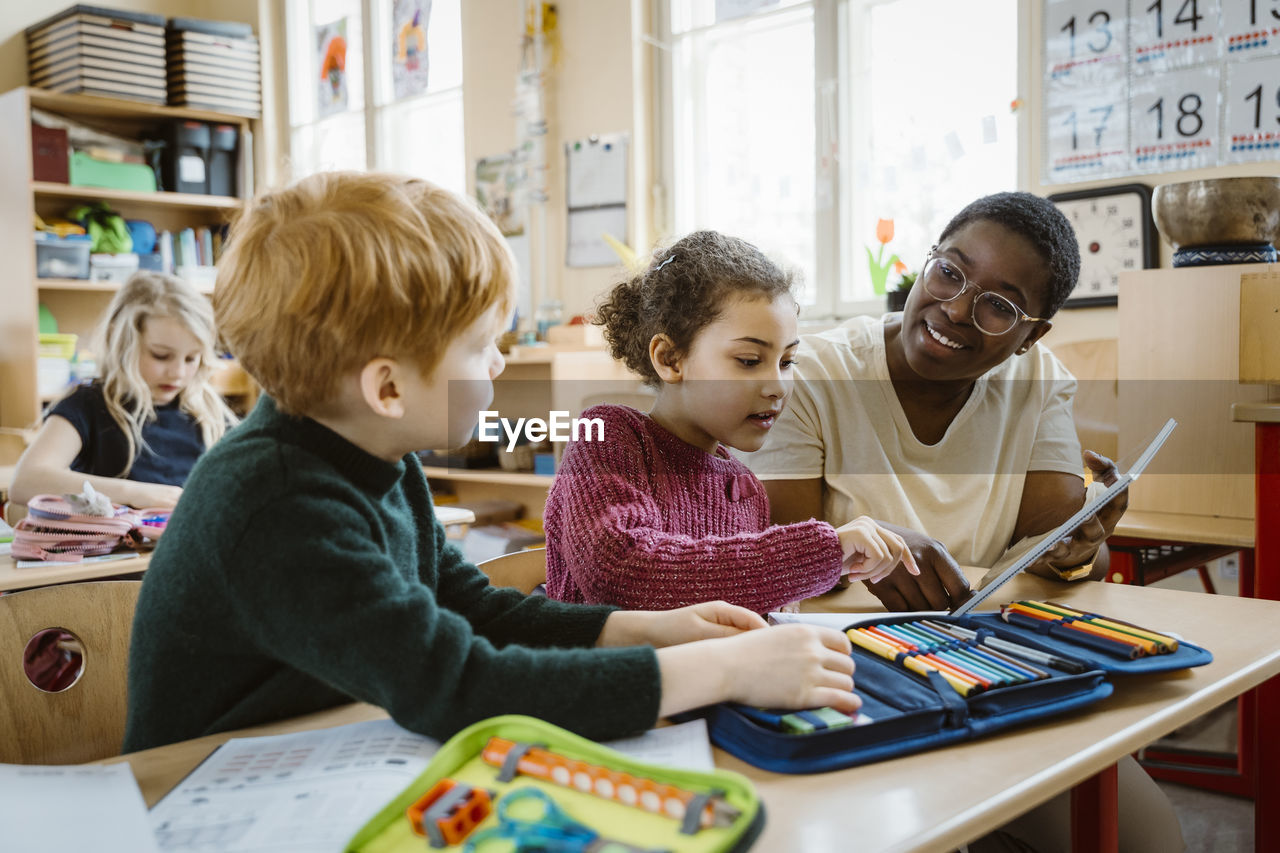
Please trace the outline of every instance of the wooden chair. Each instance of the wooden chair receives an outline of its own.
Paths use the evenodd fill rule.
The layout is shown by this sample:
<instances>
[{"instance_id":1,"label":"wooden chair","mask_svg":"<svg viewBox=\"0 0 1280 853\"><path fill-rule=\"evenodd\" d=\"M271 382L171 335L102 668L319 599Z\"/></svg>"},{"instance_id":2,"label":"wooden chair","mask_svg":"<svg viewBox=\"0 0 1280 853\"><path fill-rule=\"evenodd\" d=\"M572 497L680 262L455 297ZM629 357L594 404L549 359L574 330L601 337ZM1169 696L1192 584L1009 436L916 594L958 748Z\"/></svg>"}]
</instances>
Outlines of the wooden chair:
<instances>
[{"instance_id":1,"label":"wooden chair","mask_svg":"<svg viewBox=\"0 0 1280 853\"><path fill-rule=\"evenodd\" d=\"M507 554L481 562L477 565L490 579L494 587L513 587L528 595L540 584L546 581L546 548L536 548Z\"/></svg>"},{"instance_id":2,"label":"wooden chair","mask_svg":"<svg viewBox=\"0 0 1280 853\"><path fill-rule=\"evenodd\" d=\"M15 526L23 518L27 515L27 508L25 504L17 504L6 500L0 508L5 522L11 526Z\"/></svg>"},{"instance_id":3,"label":"wooden chair","mask_svg":"<svg viewBox=\"0 0 1280 853\"><path fill-rule=\"evenodd\" d=\"M1082 446L1116 459L1118 451L1118 433L1119 425L1118 398L1117 342L1113 339L1097 339L1050 344L1050 349L1079 382L1073 408L1078 436Z\"/></svg>"},{"instance_id":4,"label":"wooden chair","mask_svg":"<svg viewBox=\"0 0 1280 853\"><path fill-rule=\"evenodd\" d=\"M0 752L0 762L24 764L77 764L120 755L126 716L126 674L133 616L142 581L102 581L67 584L21 591L0 596ZM24 672L24 652L30 638L48 628L62 628L78 637L83 650L82 670L77 680L62 692L50 693L35 687Z\"/></svg>"}]
</instances>

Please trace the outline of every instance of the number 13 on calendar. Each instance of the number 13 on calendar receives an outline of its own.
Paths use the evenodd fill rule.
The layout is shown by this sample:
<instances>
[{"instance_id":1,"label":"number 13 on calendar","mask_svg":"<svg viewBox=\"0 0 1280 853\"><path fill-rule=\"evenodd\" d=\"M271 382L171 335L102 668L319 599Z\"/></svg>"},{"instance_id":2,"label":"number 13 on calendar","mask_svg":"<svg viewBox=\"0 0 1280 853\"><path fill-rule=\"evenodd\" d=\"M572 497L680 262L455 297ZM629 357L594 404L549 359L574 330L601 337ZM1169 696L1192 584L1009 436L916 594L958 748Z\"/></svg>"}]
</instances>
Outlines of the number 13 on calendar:
<instances>
[{"instance_id":1,"label":"number 13 on calendar","mask_svg":"<svg viewBox=\"0 0 1280 853\"><path fill-rule=\"evenodd\" d=\"M1131 162L1134 168L1143 172L1169 171L1218 165L1219 148L1219 71L1217 67L1202 67L1133 78L1130 117Z\"/></svg>"}]
</instances>

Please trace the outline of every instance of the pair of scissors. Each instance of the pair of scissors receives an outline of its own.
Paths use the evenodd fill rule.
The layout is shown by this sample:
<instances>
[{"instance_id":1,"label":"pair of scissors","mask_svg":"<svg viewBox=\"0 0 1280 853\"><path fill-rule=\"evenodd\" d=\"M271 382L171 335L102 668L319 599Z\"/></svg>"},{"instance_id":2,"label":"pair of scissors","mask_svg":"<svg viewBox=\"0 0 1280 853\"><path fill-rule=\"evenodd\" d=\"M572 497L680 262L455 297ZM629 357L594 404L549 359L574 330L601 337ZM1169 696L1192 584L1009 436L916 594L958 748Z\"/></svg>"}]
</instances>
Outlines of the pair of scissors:
<instances>
[{"instance_id":1,"label":"pair of scissors","mask_svg":"<svg viewBox=\"0 0 1280 853\"><path fill-rule=\"evenodd\" d=\"M481 830L468 840L463 853L484 853L488 851L510 851L514 853L669 853L669 851L644 848L604 837L593 829L569 817L552 798L540 789L525 786L507 794L496 804L497 826ZM531 805L522 806L520 811L529 816L514 816L511 811L514 804L531 801Z\"/></svg>"}]
</instances>

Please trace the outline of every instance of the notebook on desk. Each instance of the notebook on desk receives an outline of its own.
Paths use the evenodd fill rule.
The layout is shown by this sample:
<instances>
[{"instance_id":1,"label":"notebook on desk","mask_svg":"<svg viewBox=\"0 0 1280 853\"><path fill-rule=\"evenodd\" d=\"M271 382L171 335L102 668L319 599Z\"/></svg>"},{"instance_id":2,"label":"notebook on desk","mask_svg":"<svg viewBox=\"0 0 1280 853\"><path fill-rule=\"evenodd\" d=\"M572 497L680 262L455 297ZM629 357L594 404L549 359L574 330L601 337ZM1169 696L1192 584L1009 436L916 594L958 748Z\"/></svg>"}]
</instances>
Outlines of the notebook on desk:
<instances>
[{"instance_id":1,"label":"notebook on desk","mask_svg":"<svg viewBox=\"0 0 1280 853\"><path fill-rule=\"evenodd\" d=\"M1082 523L1123 491L1140 476L1177 425L1175 420L1169 419L1150 442L1141 450L1134 461L1117 477L1116 482L1106 488L1089 501L1078 511L1056 528L1045 534L1037 544L1016 561L993 578L970 598L952 610L952 615L959 616L966 615L982 604L1000 587L1022 571L1032 565L1055 546L1058 542L1068 536Z\"/></svg>"}]
</instances>

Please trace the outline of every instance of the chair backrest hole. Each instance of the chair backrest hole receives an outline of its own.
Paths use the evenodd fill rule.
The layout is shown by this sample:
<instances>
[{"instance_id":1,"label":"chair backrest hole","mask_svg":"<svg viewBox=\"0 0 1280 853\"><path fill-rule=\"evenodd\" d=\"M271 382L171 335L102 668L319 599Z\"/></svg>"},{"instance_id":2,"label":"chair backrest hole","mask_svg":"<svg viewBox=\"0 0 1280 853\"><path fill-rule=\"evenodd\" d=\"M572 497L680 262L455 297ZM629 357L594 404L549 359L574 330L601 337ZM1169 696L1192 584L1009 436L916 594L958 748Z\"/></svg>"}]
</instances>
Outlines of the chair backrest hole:
<instances>
[{"instance_id":1,"label":"chair backrest hole","mask_svg":"<svg viewBox=\"0 0 1280 853\"><path fill-rule=\"evenodd\" d=\"M53 627L40 630L30 638L24 649L23 669L27 679L35 688L48 693L57 693L67 690L78 681L84 671L84 647L79 637L64 628Z\"/></svg>"}]
</instances>

